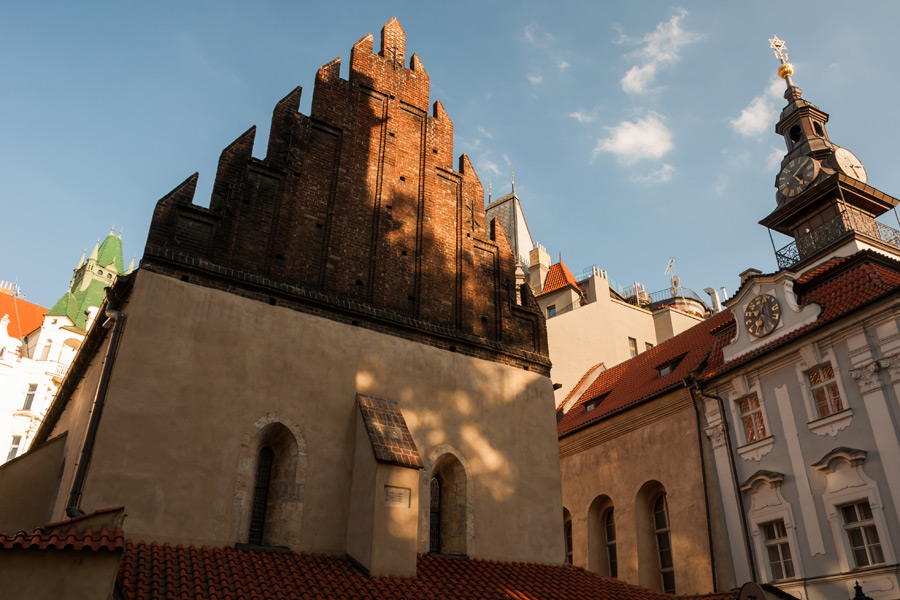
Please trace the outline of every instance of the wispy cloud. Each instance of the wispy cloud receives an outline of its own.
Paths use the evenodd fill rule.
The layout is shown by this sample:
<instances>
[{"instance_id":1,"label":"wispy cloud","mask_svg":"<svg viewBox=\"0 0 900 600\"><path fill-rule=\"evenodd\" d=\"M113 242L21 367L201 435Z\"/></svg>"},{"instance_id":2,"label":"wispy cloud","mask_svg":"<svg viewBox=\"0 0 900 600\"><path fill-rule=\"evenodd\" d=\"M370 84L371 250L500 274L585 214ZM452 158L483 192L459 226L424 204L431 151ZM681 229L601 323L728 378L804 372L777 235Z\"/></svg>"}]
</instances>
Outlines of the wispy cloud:
<instances>
[{"instance_id":1,"label":"wispy cloud","mask_svg":"<svg viewBox=\"0 0 900 600\"><path fill-rule=\"evenodd\" d=\"M478 126L476 129L480 135L481 135L489 139L493 139L493 135L489 132L482 126Z\"/></svg>"},{"instance_id":2,"label":"wispy cloud","mask_svg":"<svg viewBox=\"0 0 900 600\"><path fill-rule=\"evenodd\" d=\"M567 60L560 60L557 65L558 70L563 70L567 69L570 65Z\"/></svg>"},{"instance_id":3,"label":"wispy cloud","mask_svg":"<svg viewBox=\"0 0 900 600\"><path fill-rule=\"evenodd\" d=\"M767 159L766 164L766 171L771 172L778 166L779 166L786 152L785 149L776 147L773 146Z\"/></svg>"},{"instance_id":4,"label":"wispy cloud","mask_svg":"<svg viewBox=\"0 0 900 600\"><path fill-rule=\"evenodd\" d=\"M633 182L644 184L658 184L667 182L671 180L675 173L675 168L669 164L664 163L659 169L651 172L643 176L634 176L631 178Z\"/></svg>"},{"instance_id":5,"label":"wispy cloud","mask_svg":"<svg viewBox=\"0 0 900 600\"><path fill-rule=\"evenodd\" d=\"M576 111L568 114L568 116L576 120L580 123L586 123L593 122L596 118L596 112L594 111L588 113L581 111Z\"/></svg>"},{"instance_id":6,"label":"wispy cloud","mask_svg":"<svg viewBox=\"0 0 900 600\"><path fill-rule=\"evenodd\" d=\"M489 171L495 175L500 175L501 173L499 166L494 162L486 158L482 158L478 164L479 170L485 171Z\"/></svg>"},{"instance_id":7,"label":"wispy cloud","mask_svg":"<svg viewBox=\"0 0 900 600\"><path fill-rule=\"evenodd\" d=\"M523 31L523 36L525 40L533 45L540 47L544 47L556 40L555 36L545 31L538 31L535 24L528 24Z\"/></svg>"},{"instance_id":8,"label":"wispy cloud","mask_svg":"<svg viewBox=\"0 0 900 600\"><path fill-rule=\"evenodd\" d=\"M543 79L542 75L540 74L527 74L526 76L527 78L531 83L536 85L542 83Z\"/></svg>"},{"instance_id":9,"label":"wispy cloud","mask_svg":"<svg viewBox=\"0 0 900 600\"><path fill-rule=\"evenodd\" d=\"M631 164L644 159L659 159L673 148L672 133L664 124L661 116L650 112L647 116L633 121L624 121L615 126L605 128L609 135L597 141L593 154L594 158L601 152L607 152L613 154L625 164Z\"/></svg>"},{"instance_id":10,"label":"wispy cloud","mask_svg":"<svg viewBox=\"0 0 900 600\"><path fill-rule=\"evenodd\" d=\"M769 131L777 120L778 116L777 101L783 96L785 85L781 78L776 78L771 81L767 90L754 98L750 102L742 111L740 115L730 121L733 128L743 136L755 137Z\"/></svg>"},{"instance_id":11,"label":"wispy cloud","mask_svg":"<svg viewBox=\"0 0 900 600\"><path fill-rule=\"evenodd\" d=\"M640 94L646 92L661 68L676 63L680 58L681 49L701 38L698 34L682 28L681 22L688 13L683 9L678 9L674 15L667 21L659 23L654 31L645 35L637 41L642 47L629 55L639 59L641 63L632 67L621 80L621 85L624 91L634 94ZM621 43L632 40L623 35L613 43Z\"/></svg>"}]
</instances>

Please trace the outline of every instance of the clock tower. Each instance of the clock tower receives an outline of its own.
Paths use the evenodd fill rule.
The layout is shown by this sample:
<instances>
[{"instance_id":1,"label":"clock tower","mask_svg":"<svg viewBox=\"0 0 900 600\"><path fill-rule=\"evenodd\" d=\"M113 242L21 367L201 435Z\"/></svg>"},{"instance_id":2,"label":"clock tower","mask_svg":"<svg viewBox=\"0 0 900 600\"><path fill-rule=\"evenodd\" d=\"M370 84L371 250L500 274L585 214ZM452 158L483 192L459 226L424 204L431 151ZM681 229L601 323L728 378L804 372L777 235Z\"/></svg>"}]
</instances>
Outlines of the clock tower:
<instances>
[{"instance_id":1,"label":"clock tower","mask_svg":"<svg viewBox=\"0 0 900 600\"><path fill-rule=\"evenodd\" d=\"M866 172L861 162L853 153L831 141L826 130L829 115L802 97L802 91L792 82L793 67L788 61L785 43L776 36L769 42L780 62L778 73L786 82L785 99L789 102L782 111L774 131L784 138L787 150L775 182L777 208L759 223L768 228L793 238L793 242L776 251L777 267L798 273L835 256L844 256L866 248L896 256L900 255L900 232L874 220L898 204L898 200L868 185Z\"/></svg>"}]
</instances>

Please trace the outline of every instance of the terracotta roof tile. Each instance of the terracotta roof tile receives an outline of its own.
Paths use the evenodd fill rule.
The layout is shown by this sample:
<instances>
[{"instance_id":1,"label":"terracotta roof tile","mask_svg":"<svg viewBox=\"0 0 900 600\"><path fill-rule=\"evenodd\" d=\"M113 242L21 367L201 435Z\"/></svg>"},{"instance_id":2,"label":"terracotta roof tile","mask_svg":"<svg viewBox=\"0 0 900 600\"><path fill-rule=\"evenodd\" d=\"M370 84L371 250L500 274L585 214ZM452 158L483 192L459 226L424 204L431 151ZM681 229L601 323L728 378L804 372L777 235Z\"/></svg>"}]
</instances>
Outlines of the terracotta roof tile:
<instances>
[{"instance_id":1,"label":"terracotta roof tile","mask_svg":"<svg viewBox=\"0 0 900 600\"><path fill-rule=\"evenodd\" d=\"M420 555L417 560L417 578L371 577L362 573L346 557L290 552L264 552L245 549L171 546L128 541L125 555L120 563L118 584L125 598L178 598L183 597L263 599L271 600L296 599L381 598L395 600L447 600L464 598L468 600L520 599L537 600L593 599L598 600L665 600L674 597L572 567L450 558ZM737 591L709 596L681 597L714 600L737 600Z\"/></svg>"},{"instance_id":2,"label":"terracotta roof tile","mask_svg":"<svg viewBox=\"0 0 900 600\"><path fill-rule=\"evenodd\" d=\"M397 402L390 400L357 393L357 401L375 456L376 460L412 468L423 468L423 462Z\"/></svg>"},{"instance_id":3,"label":"terracotta roof tile","mask_svg":"<svg viewBox=\"0 0 900 600\"><path fill-rule=\"evenodd\" d=\"M18 298L6 293L0 293L0 319L5 314L9 316L10 321L5 332L0 332L16 339L21 339L26 335L39 328L43 322L43 316L47 309Z\"/></svg>"},{"instance_id":4,"label":"terracotta roof tile","mask_svg":"<svg viewBox=\"0 0 900 600\"><path fill-rule=\"evenodd\" d=\"M684 378L699 366L716 342L716 338L711 332L732 318L730 311L723 311L702 322L673 338L627 361L600 373L578 400L560 419L558 425L558 435L563 436L587 424L632 404L639 402L665 390L681 385ZM669 374L660 377L659 368L678 361ZM586 410L585 404L602 397L602 401L591 411Z\"/></svg>"},{"instance_id":5,"label":"terracotta roof tile","mask_svg":"<svg viewBox=\"0 0 900 600\"><path fill-rule=\"evenodd\" d=\"M30 533L20 531L13 535L5 534L0 534L0 550L26 549L47 550L61 550L66 549L100 551L98 550L119 551L125 550L125 545L122 527L117 527L112 531L103 525L98 531L90 528L79 531L75 526L58 528L38 528Z\"/></svg>"},{"instance_id":6,"label":"terracotta roof tile","mask_svg":"<svg viewBox=\"0 0 900 600\"><path fill-rule=\"evenodd\" d=\"M560 262L550 266L541 293L537 296L542 296L559 290L568 286L572 286L580 290L578 283L574 276L564 263Z\"/></svg>"}]
</instances>

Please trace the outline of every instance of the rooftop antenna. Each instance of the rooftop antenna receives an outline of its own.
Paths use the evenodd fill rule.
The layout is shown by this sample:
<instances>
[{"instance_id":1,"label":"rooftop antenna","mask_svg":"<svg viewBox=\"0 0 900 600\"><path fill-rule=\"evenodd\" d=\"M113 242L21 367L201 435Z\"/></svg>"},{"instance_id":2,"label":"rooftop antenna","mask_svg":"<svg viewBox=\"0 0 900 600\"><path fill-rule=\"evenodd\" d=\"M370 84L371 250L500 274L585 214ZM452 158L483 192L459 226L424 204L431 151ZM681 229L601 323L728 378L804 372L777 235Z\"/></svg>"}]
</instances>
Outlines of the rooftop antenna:
<instances>
[{"instance_id":1,"label":"rooftop antenna","mask_svg":"<svg viewBox=\"0 0 900 600\"><path fill-rule=\"evenodd\" d=\"M515 194L515 190L514 173L514 169L511 165L511 178L512 194Z\"/></svg>"},{"instance_id":2,"label":"rooftop antenna","mask_svg":"<svg viewBox=\"0 0 900 600\"><path fill-rule=\"evenodd\" d=\"M680 278L674 274L674 267L675 259L671 257L668 262L667 267L664 274L669 275L670 273L672 274L670 282L671 286L671 294L673 298L678 295L680 284Z\"/></svg>"},{"instance_id":3,"label":"rooftop antenna","mask_svg":"<svg viewBox=\"0 0 900 600\"><path fill-rule=\"evenodd\" d=\"M491 202L492 192L492 182L490 178L489 177L488 197L488 204L492 203Z\"/></svg>"}]
</instances>

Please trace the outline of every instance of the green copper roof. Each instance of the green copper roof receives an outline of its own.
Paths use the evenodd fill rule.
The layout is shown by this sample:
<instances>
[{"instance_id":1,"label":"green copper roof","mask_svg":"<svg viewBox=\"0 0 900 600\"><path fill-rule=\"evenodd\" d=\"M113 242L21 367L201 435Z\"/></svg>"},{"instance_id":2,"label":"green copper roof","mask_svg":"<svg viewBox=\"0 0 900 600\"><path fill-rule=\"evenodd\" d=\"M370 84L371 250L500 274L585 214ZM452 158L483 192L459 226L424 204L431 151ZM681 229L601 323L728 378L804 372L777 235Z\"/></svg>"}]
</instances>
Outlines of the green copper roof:
<instances>
[{"instance_id":1,"label":"green copper roof","mask_svg":"<svg viewBox=\"0 0 900 600\"><path fill-rule=\"evenodd\" d=\"M121 238L111 232L99 247L97 262L102 267L106 267L114 263L116 272L120 274L124 273L124 263Z\"/></svg>"},{"instance_id":2,"label":"green copper roof","mask_svg":"<svg viewBox=\"0 0 900 600\"><path fill-rule=\"evenodd\" d=\"M76 328L83 333L85 329L88 307L99 307L105 297L105 290L108 284L101 280L95 279L83 290L76 290L74 293L67 291L46 314L50 316L64 316L70 319Z\"/></svg>"}]
</instances>

